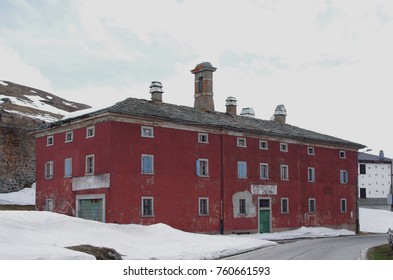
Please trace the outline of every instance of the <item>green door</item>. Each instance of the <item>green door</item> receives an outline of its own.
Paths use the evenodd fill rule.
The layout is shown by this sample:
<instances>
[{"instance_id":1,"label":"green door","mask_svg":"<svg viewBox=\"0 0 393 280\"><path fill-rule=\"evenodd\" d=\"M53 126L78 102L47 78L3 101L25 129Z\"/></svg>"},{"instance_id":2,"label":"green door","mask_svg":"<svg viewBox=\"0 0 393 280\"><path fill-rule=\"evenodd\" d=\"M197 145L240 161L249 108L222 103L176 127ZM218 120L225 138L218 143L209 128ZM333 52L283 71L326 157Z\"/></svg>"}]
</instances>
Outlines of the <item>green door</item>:
<instances>
[{"instance_id":1,"label":"green door","mask_svg":"<svg viewBox=\"0 0 393 280\"><path fill-rule=\"evenodd\" d=\"M103 200L101 199L80 199L79 201L78 199L79 206L78 217L91 220L99 221L103 222Z\"/></svg>"},{"instance_id":2,"label":"green door","mask_svg":"<svg viewBox=\"0 0 393 280\"><path fill-rule=\"evenodd\" d=\"M270 231L270 210L259 210L259 232L262 233L269 233Z\"/></svg>"}]
</instances>

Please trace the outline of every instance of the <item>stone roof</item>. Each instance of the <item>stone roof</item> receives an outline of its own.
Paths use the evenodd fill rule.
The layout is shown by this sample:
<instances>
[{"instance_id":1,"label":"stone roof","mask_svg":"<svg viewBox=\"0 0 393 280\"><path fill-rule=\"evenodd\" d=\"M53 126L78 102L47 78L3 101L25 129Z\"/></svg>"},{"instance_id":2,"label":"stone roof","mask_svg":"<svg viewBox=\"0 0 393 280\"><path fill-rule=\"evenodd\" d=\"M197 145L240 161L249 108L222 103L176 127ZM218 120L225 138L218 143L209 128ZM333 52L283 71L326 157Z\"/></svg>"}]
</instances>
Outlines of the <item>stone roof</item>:
<instances>
[{"instance_id":1,"label":"stone roof","mask_svg":"<svg viewBox=\"0 0 393 280\"><path fill-rule=\"evenodd\" d=\"M314 143L332 144L357 149L364 148L364 145L359 144L327 135L318 133L287 124L282 124L275 121L271 121L254 118L239 116L233 116L229 114L218 112L208 112L190 107L171 104L154 102L141 99L131 98L126 99L126 100L119 102L112 106L84 115L50 124L50 128L61 124L71 122L75 119L79 119L98 115L106 113L111 113L120 115L141 117L167 121L184 124L230 130L241 132L249 132L269 136L283 137L308 142Z\"/></svg>"},{"instance_id":2,"label":"stone roof","mask_svg":"<svg viewBox=\"0 0 393 280\"><path fill-rule=\"evenodd\" d=\"M386 163L391 164L392 162L392 160L393 159L382 156L375 155L364 153L358 153L358 158L359 162L363 162L378 163Z\"/></svg>"}]
</instances>

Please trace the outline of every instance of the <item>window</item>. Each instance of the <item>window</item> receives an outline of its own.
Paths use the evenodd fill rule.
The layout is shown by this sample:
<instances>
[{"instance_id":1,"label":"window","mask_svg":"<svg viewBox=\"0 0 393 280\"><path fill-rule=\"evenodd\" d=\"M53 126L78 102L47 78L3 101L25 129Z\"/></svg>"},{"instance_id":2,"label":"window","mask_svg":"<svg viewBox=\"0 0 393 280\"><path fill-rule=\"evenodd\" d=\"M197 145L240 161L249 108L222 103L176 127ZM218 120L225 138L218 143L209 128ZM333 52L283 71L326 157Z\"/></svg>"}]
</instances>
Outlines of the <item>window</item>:
<instances>
[{"instance_id":1,"label":"window","mask_svg":"<svg viewBox=\"0 0 393 280\"><path fill-rule=\"evenodd\" d=\"M340 150L339 153L339 157L345 159L346 157L346 152L344 150Z\"/></svg>"},{"instance_id":2,"label":"window","mask_svg":"<svg viewBox=\"0 0 393 280\"><path fill-rule=\"evenodd\" d=\"M67 177L72 177L72 158L66 158L65 161L65 172L64 176Z\"/></svg>"},{"instance_id":3,"label":"window","mask_svg":"<svg viewBox=\"0 0 393 280\"><path fill-rule=\"evenodd\" d=\"M307 150L308 155L315 155L315 151L314 147L308 147Z\"/></svg>"},{"instance_id":4,"label":"window","mask_svg":"<svg viewBox=\"0 0 393 280\"><path fill-rule=\"evenodd\" d=\"M315 168L313 167L309 167L308 170L308 182L315 182Z\"/></svg>"},{"instance_id":5,"label":"window","mask_svg":"<svg viewBox=\"0 0 393 280\"><path fill-rule=\"evenodd\" d=\"M315 198L309 198L308 201L309 213L315 213L316 211L316 202Z\"/></svg>"},{"instance_id":6,"label":"window","mask_svg":"<svg viewBox=\"0 0 393 280\"><path fill-rule=\"evenodd\" d=\"M208 134L204 133L198 133L198 143L208 143Z\"/></svg>"},{"instance_id":7,"label":"window","mask_svg":"<svg viewBox=\"0 0 393 280\"><path fill-rule=\"evenodd\" d=\"M45 211L48 211L53 212L54 210L54 205L53 198L47 198L45 204Z\"/></svg>"},{"instance_id":8,"label":"window","mask_svg":"<svg viewBox=\"0 0 393 280\"><path fill-rule=\"evenodd\" d=\"M288 167L288 165L281 165L280 168L281 180L289 180Z\"/></svg>"},{"instance_id":9,"label":"window","mask_svg":"<svg viewBox=\"0 0 393 280\"><path fill-rule=\"evenodd\" d=\"M238 178L247 178L247 162L242 161L238 161Z\"/></svg>"},{"instance_id":10,"label":"window","mask_svg":"<svg viewBox=\"0 0 393 280\"><path fill-rule=\"evenodd\" d=\"M90 155L86 156L86 161L85 172L86 170L85 174L87 175L91 175L94 174L94 155Z\"/></svg>"},{"instance_id":11,"label":"window","mask_svg":"<svg viewBox=\"0 0 393 280\"><path fill-rule=\"evenodd\" d=\"M366 173L366 165L364 164L360 164L359 169L360 167L360 174L365 175Z\"/></svg>"},{"instance_id":12,"label":"window","mask_svg":"<svg viewBox=\"0 0 393 280\"><path fill-rule=\"evenodd\" d=\"M246 147L246 138L237 138L237 146L240 147Z\"/></svg>"},{"instance_id":13,"label":"window","mask_svg":"<svg viewBox=\"0 0 393 280\"><path fill-rule=\"evenodd\" d=\"M142 155L142 162L141 166L142 174L154 174L154 156L152 155L144 155L146 154Z\"/></svg>"},{"instance_id":14,"label":"window","mask_svg":"<svg viewBox=\"0 0 393 280\"><path fill-rule=\"evenodd\" d=\"M143 126L141 128L141 136L143 137L154 138L154 131L153 127Z\"/></svg>"},{"instance_id":15,"label":"window","mask_svg":"<svg viewBox=\"0 0 393 280\"><path fill-rule=\"evenodd\" d=\"M341 213L346 213L347 211L347 200L345 199L341 199L340 201L340 205Z\"/></svg>"},{"instance_id":16,"label":"window","mask_svg":"<svg viewBox=\"0 0 393 280\"><path fill-rule=\"evenodd\" d=\"M208 198L199 198L199 215L201 216L205 215L209 215L209 207Z\"/></svg>"},{"instance_id":17,"label":"window","mask_svg":"<svg viewBox=\"0 0 393 280\"><path fill-rule=\"evenodd\" d=\"M45 168L45 178L48 179L52 179L53 177L53 161L48 161L47 163L46 161Z\"/></svg>"},{"instance_id":18,"label":"window","mask_svg":"<svg viewBox=\"0 0 393 280\"><path fill-rule=\"evenodd\" d=\"M289 199L287 198L281 198L281 213L284 214L288 214L289 212Z\"/></svg>"},{"instance_id":19,"label":"window","mask_svg":"<svg viewBox=\"0 0 393 280\"><path fill-rule=\"evenodd\" d=\"M95 127L93 126L89 126L91 127L87 127L86 130L86 138L90 138L95 136Z\"/></svg>"},{"instance_id":20,"label":"window","mask_svg":"<svg viewBox=\"0 0 393 280\"><path fill-rule=\"evenodd\" d=\"M348 182L348 172L345 170L340 170L340 183L343 184L347 184Z\"/></svg>"},{"instance_id":21,"label":"window","mask_svg":"<svg viewBox=\"0 0 393 280\"><path fill-rule=\"evenodd\" d=\"M264 150L268 150L268 142L265 140L260 140L259 143L259 148Z\"/></svg>"},{"instance_id":22,"label":"window","mask_svg":"<svg viewBox=\"0 0 393 280\"><path fill-rule=\"evenodd\" d=\"M196 175L201 177L205 177L209 176L208 160L206 159L198 159L196 162Z\"/></svg>"},{"instance_id":23,"label":"window","mask_svg":"<svg viewBox=\"0 0 393 280\"><path fill-rule=\"evenodd\" d=\"M239 208L239 214L243 214L243 215L247 214L246 207L246 199L239 199L238 202L239 206L238 204Z\"/></svg>"},{"instance_id":24,"label":"window","mask_svg":"<svg viewBox=\"0 0 393 280\"><path fill-rule=\"evenodd\" d=\"M154 202L153 197L142 197L142 217L150 217L154 216Z\"/></svg>"},{"instance_id":25,"label":"window","mask_svg":"<svg viewBox=\"0 0 393 280\"><path fill-rule=\"evenodd\" d=\"M270 208L270 200L268 199L259 199L259 208Z\"/></svg>"},{"instance_id":26,"label":"window","mask_svg":"<svg viewBox=\"0 0 393 280\"><path fill-rule=\"evenodd\" d=\"M66 143L74 141L73 140L73 131L68 131L70 132L66 132L65 137L65 141Z\"/></svg>"},{"instance_id":27,"label":"window","mask_svg":"<svg viewBox=\"0 0 393 280\"><path fill-rule=\"evenodd\" d=\"M52 146L54 143L54 136L52 135L48 136L47 137L47 146Z\"/></svg>"},{"instance_id":28,"label":"window","mask_svg":"<svg viewBox=\"0 0 393 280\"><path fill-rule=\"evenodd\" d=\"M262 163L260 165L260 179L267 179L269 178L268 173L268 164Z\"/></svg>"},{"instance_id":29,"label":"window","mask_svg":"<svg viewBox=\"0 0 393 280\"><path fill-rule=\"evenodd\" d=\"M280 143L280 151L284 152L288 152L288 144L286 143Z\"/></svg>"}]
</instances>

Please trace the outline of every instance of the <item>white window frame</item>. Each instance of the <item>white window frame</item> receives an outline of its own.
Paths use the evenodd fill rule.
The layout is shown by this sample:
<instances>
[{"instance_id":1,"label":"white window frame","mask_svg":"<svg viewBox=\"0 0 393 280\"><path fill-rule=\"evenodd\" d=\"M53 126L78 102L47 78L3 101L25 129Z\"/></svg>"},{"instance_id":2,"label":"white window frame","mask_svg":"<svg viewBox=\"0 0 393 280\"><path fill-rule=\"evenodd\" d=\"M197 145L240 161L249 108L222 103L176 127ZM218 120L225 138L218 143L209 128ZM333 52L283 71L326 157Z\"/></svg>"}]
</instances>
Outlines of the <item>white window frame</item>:
<instances>
[{"instance_id":1,"label":"white window frame","mask_svg":"<svg viewBox=\"0 0 393 280\"><path fill-rule=\"evenodd\" d=\"M238 161L237 164L237 168L238 178L242 179L246 179L247 177L247 162L245 161Z\"/></svg>"},{"instance_id":2,"label":"white window frame","mask_svg":"<svg viewBox=\"0 0 393 280\"><path fill-rule=\"evenodd\" d=\"M340 150L339 153L339 158L344 159L346 158L346 151L344 150Z\"/></svg>"},{"instance_id":3,"label":"white window frame","mask_svg":"<svg viewBox=\"0 0 393 280\"><path fill-rule=\"evenodd\" d=\"M54 135L51 135L47 136L47 146L53 146L54 144Z\"/></svg>"},{"instance_id":4,"label":"white window frame","mask_svg":"<svg viewBox=\"0 0 393 280\"><path fill-rule=\"evenodd\" d=\"M154 175L154 155L148 154L142 154L141 157L141 174L143 174ZM151 170L145 170L145 166L146 167L144 163L145 163L145 159L150 159L151 163Z\"/></svg>"},{"instance_id":5,"label":"white window frame","mask_svg":"<svg viewBox=\"0 0 393 280\"><path fill-rule=\"evenodd\" d=\"M237 147L241 147L243 148L247 147L247 139L243 137L238 137L237 140Z\"/></svg>"},{"instance_id":6,"label":"white window frame","mask_svg":"<svg viewBox=\"0 0 393 280\"><path fill-rule=\"evenodd\" d=\"M53 161L47 161L45 164L45 179L53 179L54 173L53 175L54 171Z\"/></svg>"},{"instance_id":7,"label":"white window frame","mask_svg":"<svg viewBox=\"0 0 393 280\"><path fill-rule=\"evenodd\" d=\"M343 184L348 184L348 171L346 170L340 170L340 183Z\"/></svg>"},{"instance_id":8,"label":"white window frame","mask_svg":"<svg viewBox=\"0 0 393 280\"><path fill-rule=\"evenodd\" d=\"M346 213L347 211L347 199L340 199L340 212L342 213Z\"/></svg>"},{"instance_id":9,"label":"white window frame","mask_svg":"<svg viewBox=\"0 0 393 280\"><path fill-rule=\"evenodd\" d=\"M141 137L150 138L154 138L154 127L150 126L141 126Z\"/></svg>"},{"instance_id":10,"label":"white window frame","mask_svg":"<svg viewBox=\"0 0 393 280\"><path fill-rule=\"evenodd\" d=\"M314 198L309 198L308 201L308 212L311 214L316 213L316 199ZM313 205L311 204L313 201Z\"/></svg>"},{"instance_id":11,"label":"white window frame","mask_svg":"<svg viewBox=\"0 0 393 280\"><path fill-rule=\"evenodd\" d=\"M87 155L85 159L85 175L93 175L95 170L95 155L93 154L89 155ZM91 163L90 161L91 159Z\"/></svg>"},{"instance_id":12,"label":"white window frame","mask_svg":"<svg viewBox=\"0 0 393 280\"><path fill-rule=\"evenodd\" d=\"M260 163L260 179L265 179L263 180L269 179L269 167L267 163ZM262 172L262 169L264 168L266 172ZM266 174L266 176L262 176L265 174Z\"/></svg>"},{"instance_id":13,"label":"white window frame","mask_svg":"<svg viewBox=\"0 0 393 280\"><path fill-rule=\"evenodd\" d=\"M238 213L240 215L247 215L247 199L245 198L239 198L238 201L238 210L239 208Z\"/></svg>"},{"instance_id":14,"label":"white window frame","mask_svg":"<svg viewBox=\"0 0 393 280\"><path fill-rule=\"evenodd\" d=\"M281 210L281 214L289 214L289 198L285 197L286 198L281 198L280 208ZM284 201L286 205L286 211L284 208Z\"/></svg>"},{"instance_id":15,"label":"white window frame","mask_svg":"<svg viewBox=\"0 0 393 280\"><path fill-rule=\"evenodd\" d=\"M145 196L141 197L141 217L154 217L154 197L150 196ZM151 209L150 213L145 213L145 206L144 201L148 201L147 200L151 201L151 206L150 204Z\"/></svg>"},{"instance_id":16,"label":"white window frame","mask_svg":"<svg viewBox=\"0 0 393 280\"><path fill-rule=\"evenodd\" d=\"M86 138L90 138L95 137L95 126L90 126L86 128Z\"/></svg>"},{"instance_id":17,"label":"white window frame","mask_svg":"<svg viewBox=\"0 0 393 280\"><path fill-rule=\"evenodd\" d=\"M207 197L202 197L198 198L198 215L201 216L208 216L209 214L209 198ZM202 205L202 203L207 203L204 205Z\"/></svg>"},{"instance_id":18,"label":"white window frame","mask_svg":"<svg viewBox=\"0 0 393 280\"><path fill-rule=\"evenodd\" d=\"M64 177L67 178L72 177L72 158L65 158L64 163ZM67 168L68 166L69 168L69 169ZM70 172L67 172L68 171Z\"/></svg>"},{"instance_id":19,"label":"white window frame","mask_svg":"<svg viewBox=\"0 0 393 280\"><path fill-rule=\"evenodd\" d=\"M308 167L307 176L308 178L308 182L315 182L315 168L313 167Z\"/></svg>"},{"instance_id":20,"label":"white window frame","mask_svg":"<svg viewBox=\"0 0 393 280\"><path fill-rule=\"evenodd\" d=\"M266 140L259 140L259 149L266 150L270 149L269 148L268 145L268 141Z\"/></svg>"},{"instance_id":21,"label":"white window frame","mask_svg":"<svg viewBox=\"0 0 393 280\"><path fill-rule=\"evenodd\" d=\"M281 180L286 181L290 180L289 179L289 169L288 165L280 165L280 176Z\"/></svg>"},{"instance_id":22,"label":"white window frame","mask_svg":"<svg viewBox=\"0 0 393 280\"><path fill-rule=\"evenodd\" d=\"M280 146L280 151L283 152L288 152L288 143L282 143L281 141Z\"/></svg>"},{"instance_id":23,"label":"white window frame","mask_svg":"<svg viewBox=\"0 0 393 280\"><path fill-rule=\"evenodd\" d=\"M209 142L208 134L206 133L198 133L198 143L201 143L208 144Z\"/></svg>"},{"instance_id":24,"label":"white window frame","mask_svg":"<svg viewBox=\"0 0 393 280\"><path fill-rule=\"evenodd\" d=\"M73 142L73 131L69 131L65 133L65 143L68 143ZM71 137L68 137L69 136Z\"/></svg>"},{"instance_id":25,"label":"white window frame","mask_svg":"<svg viewBox=\"0 0 393 280\"><path fill-rule=\"evenodd\" d=\"M315 148L310 146L308 146L307 149L307 154L310 155L315 155Z\"/></svg>"},{"instance_id":26,"label":"white window frame","mask_svg":"<svg viewBox=\"0 0 393 280\"><path fill-rule=\"evenodd\" d=\"M196 173L198 177L209 177L209 160L207 159L197 159L196 164Z\"/></svg>"}]
</instances>

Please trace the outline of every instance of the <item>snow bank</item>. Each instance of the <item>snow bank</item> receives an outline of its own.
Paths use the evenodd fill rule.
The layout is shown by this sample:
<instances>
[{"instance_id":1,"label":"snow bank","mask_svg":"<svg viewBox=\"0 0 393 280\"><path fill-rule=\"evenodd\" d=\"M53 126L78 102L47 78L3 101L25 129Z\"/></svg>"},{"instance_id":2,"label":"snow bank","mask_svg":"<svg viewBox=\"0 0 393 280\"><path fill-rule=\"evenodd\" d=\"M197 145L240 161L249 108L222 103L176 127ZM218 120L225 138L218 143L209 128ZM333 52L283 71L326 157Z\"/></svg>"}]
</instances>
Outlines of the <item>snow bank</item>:
<instances>
[{"instance_id":1,"label":"snow bank","mask_svg":"<svg viewBox=\"0 0 393 280\"><path fill-rule=\"evenodd\" d=\"M31 188L25 188L17 192L5 193L1 193L0 196L0 205L35 205L35 196L36 184L34 183Z\"/></svg>"},{"instance_id":2,"label":"snow bank","mask_svg":"<svg viewBox=\"0 0 393 280\"><path fill-rule=\"evenodd\" d=\"M359 217L360 215L360 231L364 232L377 233L387 233L389 228L393 229L393 212L386 210L360 208Z\"/></svg>"}]
</instances>

